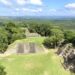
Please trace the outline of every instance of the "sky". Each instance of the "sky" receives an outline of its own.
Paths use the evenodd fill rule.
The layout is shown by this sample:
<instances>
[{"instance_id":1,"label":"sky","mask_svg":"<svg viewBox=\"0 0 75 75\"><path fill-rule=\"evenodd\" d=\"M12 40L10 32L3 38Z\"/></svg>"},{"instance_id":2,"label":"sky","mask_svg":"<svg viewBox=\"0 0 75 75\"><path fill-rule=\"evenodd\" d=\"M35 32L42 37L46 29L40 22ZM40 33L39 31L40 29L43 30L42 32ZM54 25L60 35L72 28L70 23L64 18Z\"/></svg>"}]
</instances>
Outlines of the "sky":
<instances>
[{"instance_id":1,"label":"sky","mask_svg":"<svg viewBox=\"0 0 75 75\"><path fill-rule=\"evenodd\" d=\"M0 0L0 16L75 16L75 0Z\"/></svg>"}]
</instances>

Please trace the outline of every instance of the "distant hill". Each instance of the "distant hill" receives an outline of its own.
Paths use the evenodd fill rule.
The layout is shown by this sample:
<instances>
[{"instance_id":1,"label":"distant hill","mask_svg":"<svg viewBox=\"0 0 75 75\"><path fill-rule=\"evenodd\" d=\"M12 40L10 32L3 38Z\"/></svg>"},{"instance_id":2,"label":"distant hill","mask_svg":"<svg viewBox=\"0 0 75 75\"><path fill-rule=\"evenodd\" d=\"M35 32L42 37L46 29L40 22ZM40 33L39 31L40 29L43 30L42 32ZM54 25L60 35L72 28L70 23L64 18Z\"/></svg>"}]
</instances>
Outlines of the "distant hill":
<instances>
[{"instance_id":1,"label":"distant hill","mask_svg":"<svg viewBox=\"0 0 75 75\"><path fill-rule=\"evenodd\" d=\"M59 26L65 29L75 29L75 17L50 17L52 16L47 17L43 16L44 17L40 17L28 16L0 16L0 22L7 22L12 21L16 23L18 22L21 23L28 23L26 24L30 23L28 24L35 23L47 24Z\"/></svg>"}]
</instances>

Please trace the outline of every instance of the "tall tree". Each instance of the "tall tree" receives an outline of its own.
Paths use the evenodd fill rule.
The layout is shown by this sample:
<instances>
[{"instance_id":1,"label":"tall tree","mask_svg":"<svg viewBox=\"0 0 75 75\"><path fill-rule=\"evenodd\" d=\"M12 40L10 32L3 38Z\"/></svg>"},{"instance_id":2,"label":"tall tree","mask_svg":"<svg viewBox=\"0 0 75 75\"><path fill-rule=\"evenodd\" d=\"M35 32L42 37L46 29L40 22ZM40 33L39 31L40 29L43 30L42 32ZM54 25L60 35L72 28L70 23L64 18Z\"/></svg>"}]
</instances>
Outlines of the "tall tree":
<instances>
[{"instance_id":1,"label":"tall tree","mask_svg":"<svg viewBox=\"0 0 75 75\"><path fill-rule=\"evenodd\" d=\"M10 44L16 40L25 38L25 32L22 28L17 25L15 25L15 24L11 22L5 25L5 29L8 33L8 44Z\"/></svg>"},{"instance_id":2,"label":"tall tree","mask_svg":"<svg viewBox=\"0 0 75 75\"><path fill-rule=\"evenodd\" d=\"M54 48L58 47L60 43L64 38L64 34L62 30L58 29L51 29L51 36L50 36L44 40L44 45L50 48Z\"/></svg>"},{"instance_id":3,"label":"tall tree","mask_svg":"<svg viewBox=\"0 0 75 75\"><path fill-rule=\"evenodd\" d=\"M1 53L5 52L7 47L8 47L8 36L7 38L8 34L4 28L0 28L0 51Z\"/></svg>"},{"instance_id":4,"label":"tall tree","mask_svg":"<svg viewBox=\"0 0 75 75\"><path fill-rule=\"evenodd\" d=\"M65 31L64 35L65 33L65 38L67 41L68 42L69 42L75 45L75 31L71 30L67 31Z\"/></svg>"}]
</instances>

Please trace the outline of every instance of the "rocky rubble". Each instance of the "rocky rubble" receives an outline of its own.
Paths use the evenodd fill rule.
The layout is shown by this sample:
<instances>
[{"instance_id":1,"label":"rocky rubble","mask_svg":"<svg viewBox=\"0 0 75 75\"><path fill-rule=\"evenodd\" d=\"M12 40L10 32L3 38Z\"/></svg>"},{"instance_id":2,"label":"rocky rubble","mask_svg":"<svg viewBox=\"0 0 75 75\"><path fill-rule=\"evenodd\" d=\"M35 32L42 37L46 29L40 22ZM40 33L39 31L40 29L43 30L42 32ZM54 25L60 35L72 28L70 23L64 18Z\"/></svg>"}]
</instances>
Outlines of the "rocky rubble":
<instances>
[{"instance_id":1,"label":"rocky rubble","mask_svg":"<svg viewBox=\"0 0 75 75\"><path fill-rule=\"evenodd\" d=\"M72 45L71 43L67 44L66 44L58 48L58 52L57 53L61 56L63 57L64 61L63 63L62 63L65 69L69 69L70 71L75 73L75 49Z\"/></svg>"}]
</instances>

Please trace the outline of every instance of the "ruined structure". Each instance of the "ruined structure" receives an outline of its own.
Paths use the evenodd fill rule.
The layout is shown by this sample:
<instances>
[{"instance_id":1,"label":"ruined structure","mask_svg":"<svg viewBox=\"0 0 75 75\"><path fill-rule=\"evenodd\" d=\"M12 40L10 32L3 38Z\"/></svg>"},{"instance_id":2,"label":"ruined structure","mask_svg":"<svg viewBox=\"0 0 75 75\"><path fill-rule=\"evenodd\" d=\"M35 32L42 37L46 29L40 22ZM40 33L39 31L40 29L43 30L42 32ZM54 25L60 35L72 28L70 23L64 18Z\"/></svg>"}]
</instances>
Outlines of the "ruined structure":
<instances>
[{"instance_id":1,"label":"ruined structure","mask_svg":"<svg viewBox=\"0 0 75 75\"><path fill-rule=\"evenodd\" d=\"M41 37L41 35L37 33L30 33L28 29L26 28L25 30L27 31L25 33L26 37Z\"/></svg>"},{"instance_id":2,"label":"ruined structure","mask_svg":"<svg viewBox=\"0 0 75 75\"><path fill-rule=\"evenodd\" d=\"M4 53L7 54L24 54L37 53L44 52L44 49L42 45L41 46L35 43L29 42L31 43L17 43L14 47L10 49L8 48L6 52Z\"/></svg>"},{"instance_id":3,"label":"ruined structure","mask_svg":"<svg viewBox=\"0 0 75 75\"><path fill-rule=\"evenodd\" d=\"M70 71L75 73L75 49L72 45L71 43L67 44L66 44L58 49L59 53L59 55L63 57L64 60L63 65L65 69L69 69Z\"/></svg>"},{"instance_id":4,"label":"ruined structure","mask_svg":"<svg viewBox=\"0 0 75 75\"><path fill-rule=\"evenodd\" d=\"M25 42L21 43L23 42L19 43L18 43L12 48L8 48L6 52L4 53L7 54L25 54L34 53L43 52L44 50L43 46L36 43L30 42L23 43ZM26 28L25 27L26 33L25 32L26 36L27 37L29 38L34 37L42 37L37 33L30 33L28 29Z\"/></svg>"},{"instance_id":5,"label":"ruined structure","mask_svg":"<svg viewBox=\"0 0 75 75\"><path fill-rule=\"evenodd\" d=\"M38 45L39 44L33 43L19 43L17 46L17 54L21 54L21 53L25 54L34 53L42 52L43 51L43 47Z\"/></svg>"}]
</instances>

